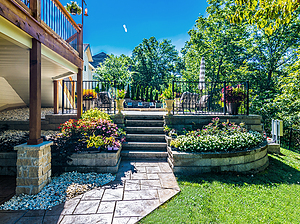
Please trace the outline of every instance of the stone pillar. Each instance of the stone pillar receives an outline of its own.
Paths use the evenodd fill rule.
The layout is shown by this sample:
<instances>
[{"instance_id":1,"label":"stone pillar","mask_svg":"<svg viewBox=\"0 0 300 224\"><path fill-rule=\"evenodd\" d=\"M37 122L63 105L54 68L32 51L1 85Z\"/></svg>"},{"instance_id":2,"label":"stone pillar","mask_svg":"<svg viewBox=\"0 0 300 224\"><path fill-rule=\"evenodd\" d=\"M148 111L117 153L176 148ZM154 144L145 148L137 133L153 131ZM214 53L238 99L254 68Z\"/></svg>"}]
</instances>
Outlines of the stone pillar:
<instances>
[{"instance_id":1,"label":"stone pillar","mask_svg":"<svg viewBox=\"0 0 300 224\"><path fill-rule=\"evenodd\" d=\"M18 195L22 193L29 194L36 194L41 191L44 186L50 182L51 178L51 146L54 142L49 142L44 142L38 145L30 145L24 144L14 147L14 150L17 150L17 167L16 194Z\"/></svg>"}]
</instances>

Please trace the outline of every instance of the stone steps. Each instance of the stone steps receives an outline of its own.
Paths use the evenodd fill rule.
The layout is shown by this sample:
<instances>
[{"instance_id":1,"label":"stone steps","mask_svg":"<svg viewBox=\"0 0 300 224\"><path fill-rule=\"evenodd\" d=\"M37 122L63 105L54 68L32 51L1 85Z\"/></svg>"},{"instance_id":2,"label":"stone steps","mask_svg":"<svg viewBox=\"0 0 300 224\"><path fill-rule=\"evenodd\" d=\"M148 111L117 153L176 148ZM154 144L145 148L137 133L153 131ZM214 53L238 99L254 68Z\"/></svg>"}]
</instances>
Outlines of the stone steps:
<instances>
[{"instance_id":1,"label":"stone steps","mask_svg":"<svg viewBox=\"0 0 300 224\"><path fill-rule=\"evenodd\" d=\"M164 142L165 140L165 135L163 134L127 134L126 139L127 142Z\"/></svg>"},{"instance_id":2,"label":"stone steps","mask_svg":"<svg viewBox=\"0 0 300 224\"><path fill-rule=\"evenodd\" d=\"M125 127L125 131L129 134L164 134L164 127Z\"/></svg>"},{"instance_id":3,"label":"stone steps","mask_svg":"<svg viewBox=\"0 0 300 224\"><path fill-rule=\"evenodd\" d=\"M125 142L124 144L123 142L122 148L125 150L137 150L135 151L142 150L147 150L158 151L165 150L166 152L167 143L161 142Z\"/></svg>"},{"instance_id":4,"label":"stone steps","mask_svg":"<svg viewBox=\"0 0 300 224\"><path fill-rule=\"evenodd\" d=\"M163 127L164 125L164 121L162 120L127 120L126 123L126 127Z\"/></svg>"},{"instance_id":5,"label":"stone steps","mask_svg":"<svg viewBox=\"0 0 300 224\"><path fill-rule=\"evenodd\" d=\"M127 115L125 124L126 124L125 130L127 131L126 142L122 146L122 150L121 154L122 158L127 159L150 159L148 160L157 159L161 159L166 160L168 155L167 152L167 144L165 139L164 128L164 121L162 115Z\"/></svg>"},{"instance_id":6,"label":"stone steps","mask_svg":"<svg viewBox=\"0 0 300 224\"><path fill-rule=\"evenodd\" d=\"M127 159L140 159L155 160L159 159L166 160L167 156L168 156L167 152L163 151L159 151L145 150L138 150L140 151L132 150L122 150L121 153L122 158Z\"/></svg>"}]
</instances>

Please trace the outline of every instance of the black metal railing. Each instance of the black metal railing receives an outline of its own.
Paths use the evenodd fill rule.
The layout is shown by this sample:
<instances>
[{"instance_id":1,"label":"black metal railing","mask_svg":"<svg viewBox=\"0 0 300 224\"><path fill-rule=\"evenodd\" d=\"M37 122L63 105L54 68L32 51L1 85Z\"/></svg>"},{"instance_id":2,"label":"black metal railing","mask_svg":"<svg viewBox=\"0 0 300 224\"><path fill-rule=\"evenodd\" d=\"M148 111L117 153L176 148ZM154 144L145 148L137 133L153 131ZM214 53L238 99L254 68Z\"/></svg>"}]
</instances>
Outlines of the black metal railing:
<instances>
[{"instance_id":1,"label":"black metal railing","mask_svg":"<svg viewBox=\"0 0 300 224\"><path fill-rule=\"evenodd\" d=\"M173 107L173 114L236 114L249 115L249 82L201 82L173 81L172 86L172 90L175 97L175 101Z\"/></svg>"},{"instance_id":2,"label":"black metal railing","mask_svg":"<svg viewBox=\"0 0 300 224\"><path fill-rule=\"evenodd\" d=\"M77 45L78 33L80 32L80 28L78 26L69 14L61 4L58 0L41 0L41 20L50 28L64 40L70 44L75 50L79 50L77 49Z\"/></svg>"},{"instance_id":3,"label":"black metal railing","mask_svg":"<svg viewBox=\"0 0 300 224\"><path fill-rule=\"evenodd\" d=\"M289 128L288 131L285 131L284 134L283 138L281 140L281 145L286 148L290 150L295 151L300 153L300 131L299 129Z\"/></svg>"},{"instance_id":4,"label":"black metal railing","mask_svg":"<svg viewBox=\"0 0 300 224\"><path fill-rule=\"evenodd\" d=\"M117 86L114 82L98 81L83 81L83 112L96 107L110 114L115 112L116 107L115 102ZM77 81L63 80L62 83L62 113L73 114L77 113Z\"/></svg>"}]
</instances>

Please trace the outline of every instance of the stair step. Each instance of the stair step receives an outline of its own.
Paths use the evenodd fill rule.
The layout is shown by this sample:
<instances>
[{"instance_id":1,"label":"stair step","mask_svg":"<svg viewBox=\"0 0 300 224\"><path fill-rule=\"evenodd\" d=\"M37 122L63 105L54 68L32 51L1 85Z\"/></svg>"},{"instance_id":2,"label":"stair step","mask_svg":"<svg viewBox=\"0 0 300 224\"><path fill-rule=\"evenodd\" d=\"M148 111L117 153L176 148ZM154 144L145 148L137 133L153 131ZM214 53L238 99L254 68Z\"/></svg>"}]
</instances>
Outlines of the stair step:
<instances>
[{"instance_id":1,"label":"stair step","mask_svg":"<svg viewBox=\"0 0 300 224\"><path fill-rule=\"evenodd\" d=\"M122 148L121 154L122 158L127 159L150 159L148 160L155 159L167 159L168 153L164 151L156 151L144 150L140 151L130 150L123 150Z\"/></svg>"},{"instance_id":2,"label":"stair step","mask_svg":"<svg viewBox=\"0 0 300 224\"><path fill-rule=\"evenodd\" d=\"M126 127L125 129L128 135L129 134L153 134L151 133L156 134L164 134L164 127Z\"/></svg>"},{"instance_id":3,"label":"stair step","mask_svg":"<svg viewBox=\"0 0 300 224\"><path fill-rule=\"evenodd\" d=\"M163 120L163 115L126 115L126 120Z\"/></svg>"},{"instance_id":4,"label":"stair step","mask_svg":"<svg viewBox=\"0 0 300 224\"><path fill-rule=\"evenodd\" d=\"M164 125L164 121L162 120L126 120L126 126L129 127L163 127Z\"/></svg>"},{"instance_id":5,"label":"stair step","mask_svg":"<svg viewBox=\"0 0 300 224\"><path fill-rule=\"evenodd\" d=\"M163 134L127 134L126 137L126 141L129 142L164 142L165 140L165 135Z\"/></svg>"},{"instance_id":6,"label":"stair step","mask_svg":"<svg viewBox=\"0 0 300 224\"><path fill-rule=\"evenodd\" d=\"M167 148L167 143L161 142L126 142L122 144L122 148L125 150L150 150L154 151L165 150L166 152Z\"/></svg>"}]
</instances>

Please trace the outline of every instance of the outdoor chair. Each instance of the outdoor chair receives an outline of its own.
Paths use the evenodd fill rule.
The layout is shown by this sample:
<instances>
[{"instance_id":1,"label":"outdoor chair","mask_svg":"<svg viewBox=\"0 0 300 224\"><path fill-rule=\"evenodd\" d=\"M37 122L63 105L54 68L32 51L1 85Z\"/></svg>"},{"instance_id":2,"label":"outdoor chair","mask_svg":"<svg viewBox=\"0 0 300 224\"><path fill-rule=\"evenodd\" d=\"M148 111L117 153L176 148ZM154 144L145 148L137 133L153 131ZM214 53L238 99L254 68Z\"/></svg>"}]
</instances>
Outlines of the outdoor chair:
<instances>
[{"instance_id":1,"label":"outdoor chair","mask_svg":"<svg viewBox=\"0 0 300 224\"><path fill-rule=\"evenodd\" d=\"M105 110L110 111L112 106L112 99L110 93L105 91L106 92L102 92L98 93L97 106L98 108L103 109L107 109Z\"/></svg>"},{"instance_id":2,"label":"outdoor chair","mask_svg":"<svg viewBox=\"0 0 300 224\"><path fill-rule=\"evenodd\" d=\"M197 105L199 96L200 95L196 93L184 92L181 97L180 99L179 108L178 106L178 111L182 111L189 110L189 111L197 109Z\"/></svg>"},{"instance_id":3,"label":"outdoor chair","mask_svg":"<svg viewBox=\"0 0 300 224\"><path fill-rule=\"evenodd\" d=\"M132 108L133 106L132 102L127 102L127 108Z\"/></svg>"},{"instance_id":4,"label":"outdoor chair","mask_svg":"<svg viewBox=\"0 0 300 224\"><path fill-rule=\"evenodd\" d=\"M201 97L198 103L196 105L198 110L199 108L200 112L203 108L207 108L208 106L208 102L210 95L205 95L201 96Z\"/></svg>"},{"instance_id":5,"label":"outdoor chair","mask_svg":"<svg viewBox=\"0 0 300 224\"><path fill-rule=\"evenodd\" d=\"M138 102L138 106L139 108L143 108L143 103L142 102Z\"/></svg>"}]
</instances>

